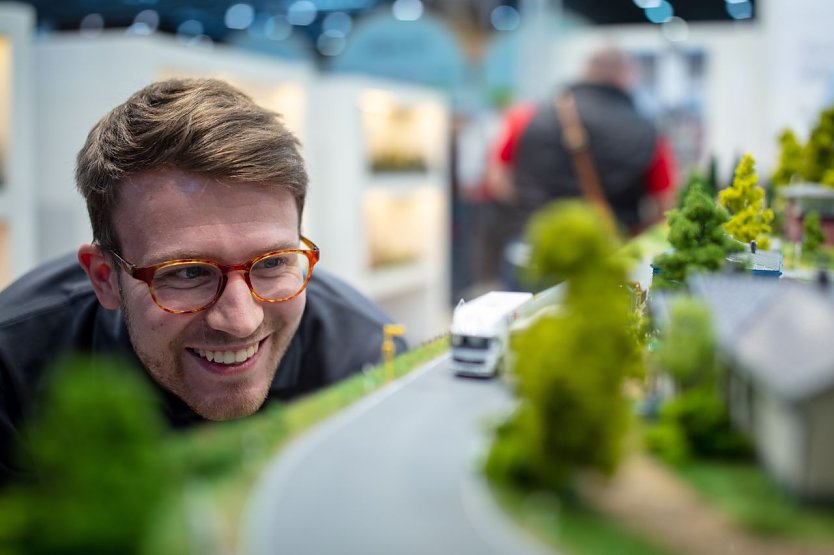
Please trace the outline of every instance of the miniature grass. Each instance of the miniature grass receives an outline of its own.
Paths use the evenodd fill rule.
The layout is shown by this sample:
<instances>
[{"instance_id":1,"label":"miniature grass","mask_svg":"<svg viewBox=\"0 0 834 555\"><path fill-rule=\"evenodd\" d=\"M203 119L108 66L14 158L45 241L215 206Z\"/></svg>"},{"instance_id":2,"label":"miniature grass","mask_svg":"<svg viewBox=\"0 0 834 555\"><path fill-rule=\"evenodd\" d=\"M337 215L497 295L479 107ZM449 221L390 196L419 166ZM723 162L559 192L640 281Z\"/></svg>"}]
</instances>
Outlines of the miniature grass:
<instances>
[{"instance_id":1,"label":"miniature grass","mask_svg":"<svg viewBox=\"0 0 834 555\"><path fill-rule=\"evenodd\" d=\"M290 439L388 383L385 366L380 364L321 391L285 405L272 405L256 416L231 422L213 424L176 437L170 445L171 457L186 476L182 492L174 496L160 512L167 517L158 519L158 524L151 532L145 552L154 555L170 555L200 551L203 546L211 546L211 552L217 554L238 552L239 528L246 504L260 474L275 455ZM391 379L403 376L425 363L438 357L449 349L448 336L443 336L394 358Z\"/></svg>"},{"instance_id":2,"label":"miniature grass","mask_svg":"<svg viewBox=\"0 0 834 555\"><path fill-rule=\"evenodd\" d=\"M515 522L543 543L562 554L579 555L594 555L612 553L619 555L671 555L669 551L657 546L618 522L602 515L592 509L577 502L561 503L556 496L542 493L525 494L517 490L493 485L493 490L499 503Z\"/></svg>"},{"instance_id":3,"label":"miniature grass","mask_svg":"<svg viewBox=\"0 0 834 555\"><path fill-rule=\"evenodd\" d=\"M727 462L695 461L676 468L677 472L708 501L725 513L738 524L756 534L816 543L823 542L827 544L834 543L834 507L810 506L801 505L777 487L764 471L751 462Z\"/></svg>"},{"instance_id":4,"label":"miniature grass","mask_svg":"<svg viewBox=\"0 0 834 555\"><path fill-rule=\"evenodd\" d=\"M830 246L822 245L816 253L801 252L799 244L787 241L783 241L781 249L783 256L783 269L788 270L811 270L823 268L830 270L834 270L834 247Z\"/></svg>"}]
</instances>

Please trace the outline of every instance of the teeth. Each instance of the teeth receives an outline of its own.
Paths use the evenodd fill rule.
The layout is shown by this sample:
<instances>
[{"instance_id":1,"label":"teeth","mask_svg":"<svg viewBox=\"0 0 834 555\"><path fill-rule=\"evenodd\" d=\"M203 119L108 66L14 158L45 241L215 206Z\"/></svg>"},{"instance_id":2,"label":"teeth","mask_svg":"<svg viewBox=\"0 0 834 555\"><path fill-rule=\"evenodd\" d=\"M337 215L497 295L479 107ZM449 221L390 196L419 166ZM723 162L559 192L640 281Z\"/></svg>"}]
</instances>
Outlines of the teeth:
<instances>
[{"instance_id":1,"label":"teeth","mask_svg":"<svg viewBox=\"0 0 834 555\"><path fill-rule=\"evenodd\" d=\"M232 364L239 364L244 362L253 356L258 350L258 344L254 344L238 351L212 351L200 349L194 349L194 352L210 361L229 365Z\"/></svg>"}]
</instances>

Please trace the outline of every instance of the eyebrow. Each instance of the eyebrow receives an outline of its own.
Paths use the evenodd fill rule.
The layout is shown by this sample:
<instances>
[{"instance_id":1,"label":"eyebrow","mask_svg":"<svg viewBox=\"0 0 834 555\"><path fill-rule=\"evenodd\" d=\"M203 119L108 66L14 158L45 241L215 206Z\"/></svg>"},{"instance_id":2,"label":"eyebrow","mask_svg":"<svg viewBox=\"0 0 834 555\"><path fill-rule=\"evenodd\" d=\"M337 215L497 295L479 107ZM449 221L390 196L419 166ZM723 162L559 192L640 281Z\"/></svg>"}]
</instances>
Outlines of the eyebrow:
<instances>
[{"instance_id":1,"label":"eyebrow","mask_svg":"<svg viewBox=\"0 0 834 555\"><path fill-rule=\"evenodd\" d=\"M162 254L152 257L150 262L146 264L136 266L151 266L177 260L208 260L222 263L217 257L207 256L203 253L196 251L172 251L167 253L163 252ZM241 257L241 260L237 260L231 263L240 263L256 257L268 252L298 249L303 247L300 237L297 241L280 241L265 250L260 250L247 257Z\"/></svg>"}]
</instances>

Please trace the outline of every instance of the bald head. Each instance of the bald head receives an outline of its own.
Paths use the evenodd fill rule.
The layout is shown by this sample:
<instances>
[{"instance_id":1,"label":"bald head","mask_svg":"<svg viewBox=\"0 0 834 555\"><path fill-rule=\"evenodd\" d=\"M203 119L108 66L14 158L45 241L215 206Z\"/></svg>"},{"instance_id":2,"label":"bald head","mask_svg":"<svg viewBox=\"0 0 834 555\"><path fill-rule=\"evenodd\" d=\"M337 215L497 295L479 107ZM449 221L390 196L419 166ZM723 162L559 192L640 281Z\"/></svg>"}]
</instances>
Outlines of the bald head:
<instances>
[{"instance_id":1,"label":"bald head","mask_svg":"<svg viewBox=\"0 0 834 555\"><path fill-rule=\"evenodd\" d=\"M626 90L631 86L633 71L632 61L628 55L618 48L609 46L596 51L588 60L585 67L583 77L586 82L614 86Z\"/></svg>"}]
</instances>

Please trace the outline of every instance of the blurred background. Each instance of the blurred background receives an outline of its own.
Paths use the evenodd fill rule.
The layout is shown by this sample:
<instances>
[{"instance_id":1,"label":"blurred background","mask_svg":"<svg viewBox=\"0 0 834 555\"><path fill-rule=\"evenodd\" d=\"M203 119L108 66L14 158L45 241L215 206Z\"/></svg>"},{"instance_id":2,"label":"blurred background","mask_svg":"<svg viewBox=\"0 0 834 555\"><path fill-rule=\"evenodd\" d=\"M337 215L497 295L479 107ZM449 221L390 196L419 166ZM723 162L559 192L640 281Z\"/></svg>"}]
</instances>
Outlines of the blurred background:
<instances>
[{"instance_id":1,"label":"blurred background","mask_svg":"<svg viewBox=\"0 0 834 555\"><path fill-rule=\"evenodd\" d=\"M502 217L486 181L487 163L508 106L539 101L576 78L586 56L601 45L614 44L626 50L638 63L633 95L641 111L652 118L673 147L681 173L711 165L725 183L742 153L754 154L764 177L776 166L777 135L788 126L804 137L821 108L834 101L834 3L827 0L226 0L35 0L0 4L0 287L46 259L66 252L91 239L86 210L73 185L74 158L92 125L106 112L150 81L172 76L216 76L228 80L279 113L301 139L312 180L303 231L323 248L322 266L346 278L407 326L411 340L419 341L448 330L450 309L458 300L498 286Z\"/></svg>"}]
</instances>

